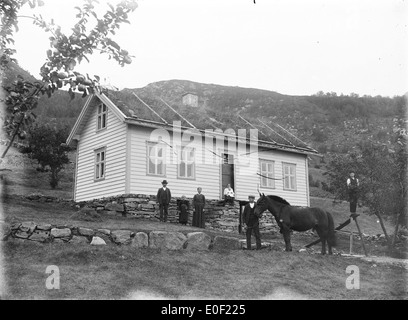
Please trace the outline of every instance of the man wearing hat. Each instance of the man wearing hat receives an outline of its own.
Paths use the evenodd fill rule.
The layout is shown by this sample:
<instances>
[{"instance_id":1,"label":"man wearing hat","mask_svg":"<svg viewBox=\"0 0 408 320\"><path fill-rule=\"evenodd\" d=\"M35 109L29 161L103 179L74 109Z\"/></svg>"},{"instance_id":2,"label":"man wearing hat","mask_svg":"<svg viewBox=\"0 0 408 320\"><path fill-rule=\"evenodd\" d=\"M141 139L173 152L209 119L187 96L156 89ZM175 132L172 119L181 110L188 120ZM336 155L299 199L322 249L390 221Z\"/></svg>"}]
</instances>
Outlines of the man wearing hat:
<instances>
[{"instance_id":1,"label":"man wearing hat","mask_svg":"<svg viewBox=\"0 0 408 320\"><path fill-rule=\"evenodd\" d=\"M246 234L247 250L251 250L251 237L253 231L256 241L256 248L257 250L261 249L261 242L259 228L259 218L255 213L255 207L256 205L254 201L256 197L252 195L248 195L249 203L245 205L243 215L243 220L244 222L247 226Z\"/></svg>"},{"instance_id":2,"label":"man wearing hat","mask_svg":"<svg viewBox=\"0 0 408 320\"><path fill-rule=\"evenodd\" d=\"M171 194L170 189L166 187L168 183L165 179L162 182L162 188L159 188L157 194L157 203L159 204L160 214L160 221L167 222L168 208L171 198Z\"/></svg>"}]
</instances>

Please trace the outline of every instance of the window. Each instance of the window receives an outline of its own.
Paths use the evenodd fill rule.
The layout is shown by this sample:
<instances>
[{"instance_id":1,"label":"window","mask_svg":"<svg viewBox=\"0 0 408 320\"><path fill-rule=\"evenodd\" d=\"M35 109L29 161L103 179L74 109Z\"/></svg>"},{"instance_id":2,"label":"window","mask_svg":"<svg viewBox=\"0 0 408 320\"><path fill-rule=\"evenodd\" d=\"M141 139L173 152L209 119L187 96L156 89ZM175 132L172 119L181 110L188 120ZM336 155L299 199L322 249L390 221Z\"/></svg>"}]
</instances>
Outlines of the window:
<instances>
[{"instance_id":1,"label":"window","mask_svg":"<svg viewBox=\"0 0 408 320\"><path fill-rule=\"evenodd\" d=\"M268 188L275 188L274 171L274 161L260 160L260 169L261 187Z\"/></svg>"},{"instance_id":2,"label":"window","mask_svg":"<svg viewBox=\"0 0 408 320\"><path fill-rule=\"evenodd\" d=\"M296 190L296 165L294 164L283 163L283 173L284 185L284 189L289 190Z\"/></svg>"},{"instance_id":3,"label":"window","mask_svg":"<svg viewBox=\"0 0 408 320\"><path fill-rule=\"evenodd\" d=\"M97 130L100 130L106 128L107 124L107 108L105 104L99 104L97 108Z\"/></svg>"},{"instance_id":4,"label":"window","mask_svg":"<svg viewBox=\"0 0 408 320\"><path fill-rule=\"evenodd\" d=\"M223 152L222 157L223 164L233 164L234 162L234 158L232 154L228 154L224 153Z\"/></svg>"},{"instance_id":5,"label":"window","mask_svg":"<svg viewBox=\"0 0 408 320\"><path fill-rule=\"evenodd\" d=\"M183 147L178 150L178 178L195 179L195 149L190 147Z\"/></svg>"},{"instance_id":6,"label":"window","mask_svg":"<svg viewBox=\"0 0 408 320\"><path fill-rule=\"evenodd\" d=\"M148 143L147 150L147 172L149 175L153 175L164 176L165 174L165 167L164 163L165 157L165 151L164 146L157 143Z\"/></svg>"},{"instance_id":7,"label":"window","mask_svg":"<svg viewBox=\"0 0 408 320\"><path fill-rule=\"evenodd\" d=\"M104 149L99 149L95 151L95 180L101 180L105 178L106 168L106 148L102 148Z\"/></svg>"}]
</instances>

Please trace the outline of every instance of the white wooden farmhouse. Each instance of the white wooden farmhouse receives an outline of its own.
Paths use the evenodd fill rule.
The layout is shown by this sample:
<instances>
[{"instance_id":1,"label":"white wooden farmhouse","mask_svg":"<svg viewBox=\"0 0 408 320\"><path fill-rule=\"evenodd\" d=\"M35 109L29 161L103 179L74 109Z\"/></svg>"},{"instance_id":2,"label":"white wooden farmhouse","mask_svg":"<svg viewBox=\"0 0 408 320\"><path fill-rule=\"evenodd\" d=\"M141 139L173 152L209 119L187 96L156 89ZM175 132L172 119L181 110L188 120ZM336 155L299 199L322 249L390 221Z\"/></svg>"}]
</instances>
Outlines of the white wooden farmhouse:
<instances>
[{"instance_id":1,"label":"white wooden farmhouse","mask_svg":"<svg viewBox=\"0 0 408 320\"><path fill-rule=\"evenodd\" d=\"M222 199L224 189L229 182L235 191L237 200L247 200L248 195L261 193L278 195L286 199L293 205L309 206L308 173L308 154L318 153L281 127L265 119L248 119L239 115L231 115L226 119L217 119L217 114L183 104L181 96L179 105L170 105L161 98L139 97L131 93L124 97L115 92L105 92L92 94L86 102L67 140L68 144L77 149L74 189L74 201L82 201L124 194L142 194L155 195L163 180L167 180L173 197L185 195L190 198L196 193L196 188L201 186L207 199Z\"/></svg>"}]
</instances>

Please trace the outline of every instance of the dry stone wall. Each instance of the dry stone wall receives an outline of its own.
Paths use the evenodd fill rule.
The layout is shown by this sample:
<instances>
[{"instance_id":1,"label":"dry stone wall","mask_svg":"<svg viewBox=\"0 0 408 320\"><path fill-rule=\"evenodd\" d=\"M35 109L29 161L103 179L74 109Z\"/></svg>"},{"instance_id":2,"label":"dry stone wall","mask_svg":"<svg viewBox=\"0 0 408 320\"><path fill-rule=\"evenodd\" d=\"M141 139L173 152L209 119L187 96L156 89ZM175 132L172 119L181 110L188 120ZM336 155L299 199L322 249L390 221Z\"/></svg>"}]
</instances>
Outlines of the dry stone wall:
<instances>
[{"instance_id":1,"label":"dry stone wall","mask_svg":"<svg viewBox=\"0 0 408 320\"><path fill-rule=\"evenodd\" d=\"M235 250L243 248L243 243L242 239L230 237L216 236L213 240L210 235L204 232L192 232L185 234L181 232L153 231L148 233L142 232L134 232L130 230L121 230L93 229L75 226L55 225L30 222L21 222L10 225L0 221L0 241L13 240L18 241L32 241L44 243L64 243L74 245L121 245L130 246L141 249L144 248L170 250L196 250L200 251L214 249L226 249Z\"/></svg>"}]
</instances>

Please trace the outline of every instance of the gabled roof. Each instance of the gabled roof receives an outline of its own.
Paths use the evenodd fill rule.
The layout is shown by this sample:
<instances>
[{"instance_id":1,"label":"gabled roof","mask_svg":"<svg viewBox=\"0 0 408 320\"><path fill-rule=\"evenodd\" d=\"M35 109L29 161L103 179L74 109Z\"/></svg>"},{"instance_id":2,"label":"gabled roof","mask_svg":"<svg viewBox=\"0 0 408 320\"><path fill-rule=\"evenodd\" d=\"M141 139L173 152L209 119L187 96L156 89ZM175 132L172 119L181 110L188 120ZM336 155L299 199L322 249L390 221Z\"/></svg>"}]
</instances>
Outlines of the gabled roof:
<instances>
[{"instance_id":1,"label":"gabled roof","mask_svg":"<svg viewBox=\"0 0 408 320\"><path fill-rule=\"evenodd\" d=\"M215 130L219 129L225 137L232 133L239 134L245 128L246 138L248 142L251 140L249 129L256 129L258 133L258 145L263 147L299 153L314 154L319 153L291 133L276 123L260 119L251 119L246 116L242 116L238 114L228 114L204 108L192 108L188 106L181 105L171 105L161 98L145 96L141 97L134 93L130 94L121 92L106 91L102 93L96 93L88 99L67 140L69 145L75 136L80 133L88 116L93 97L96 96L112 110L121 121L135 125L152 127L156 128L160 127L172 130L173 121L180 121L182 129L197 129L202 132L206 130Z\"/></svg>"}]
</instances>

